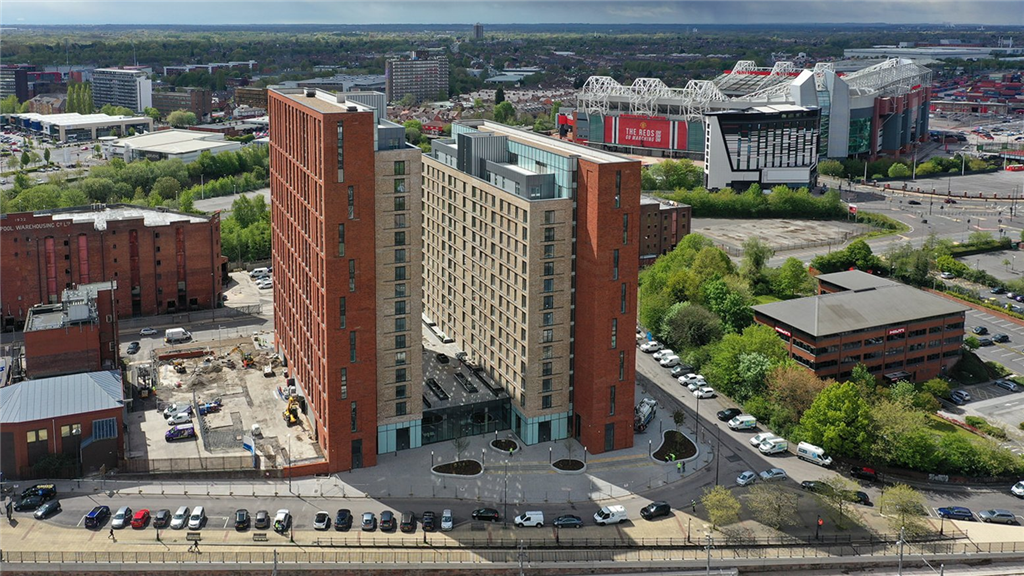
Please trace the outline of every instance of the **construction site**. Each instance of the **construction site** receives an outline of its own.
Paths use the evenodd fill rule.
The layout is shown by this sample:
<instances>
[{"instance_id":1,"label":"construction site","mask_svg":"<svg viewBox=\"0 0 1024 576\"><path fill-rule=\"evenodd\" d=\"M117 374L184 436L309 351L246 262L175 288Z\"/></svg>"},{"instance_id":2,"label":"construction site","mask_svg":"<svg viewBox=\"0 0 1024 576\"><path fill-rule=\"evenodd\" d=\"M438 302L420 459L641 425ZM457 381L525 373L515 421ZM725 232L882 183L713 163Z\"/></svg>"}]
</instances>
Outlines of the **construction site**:
<instances>
[{"instance_id":1,"label":"construction site","mask_svg":"<svg viewBox=\"0 0 1024 576\"><path fill-rule=\"evenodd\" d=\"M147 377L139 380L149 387L141 393L146 409L130 412L128 420L128 471L147 472L175 472L261 469L269 470L322 459L322 454L312 435L304 402L288 384L286 369L272 347L272 333L255 333L249 337L198 344L193 343L153 349L149 365L138 368ZM190 427L195 429L172 439L167 438L169 429Z\"/></svg>"}]
</instances>

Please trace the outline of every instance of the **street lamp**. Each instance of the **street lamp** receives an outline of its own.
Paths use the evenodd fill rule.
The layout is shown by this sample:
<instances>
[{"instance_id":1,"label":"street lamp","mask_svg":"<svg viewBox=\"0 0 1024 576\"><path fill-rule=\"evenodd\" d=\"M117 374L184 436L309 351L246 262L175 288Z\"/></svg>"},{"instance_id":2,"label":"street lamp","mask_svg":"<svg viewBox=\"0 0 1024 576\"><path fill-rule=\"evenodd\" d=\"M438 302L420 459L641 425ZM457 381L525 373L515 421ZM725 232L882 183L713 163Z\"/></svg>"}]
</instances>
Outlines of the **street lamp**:
<instances>
[{"instance_id":1,"label":"street lamp","mask_svg":"<svg viewBox=\"0 0 1024 576\"><path fill-rule=\"evenodd\" d=\"M504 490L503 503L503 524L507 525L507 498L508 476L508 459L506 459L505 462Z\"/></svg>"},{"instance_id":2,"label":"street lamp","mask_svg":"<svg viewBox=\"0 0 1024 576\"><path fill-rule=\"evenodd\" d=\"M287 454L288 460L288 472L289 492L292 493L292 477L290 468L291 468L292 457L291 452L291 441L292 435L288 433L287 437L288 441L288 450Z\"/></svg>"},{"instance_id":3,"label":"street lamp","mask_svg":"<svg viewBox=\"0 0 1024 576\"><path fill-rule=\"evenodd\" d=\"M431 451L431 468L433 471L434 465L434 451Z\"/></svg>"}]
</instances>

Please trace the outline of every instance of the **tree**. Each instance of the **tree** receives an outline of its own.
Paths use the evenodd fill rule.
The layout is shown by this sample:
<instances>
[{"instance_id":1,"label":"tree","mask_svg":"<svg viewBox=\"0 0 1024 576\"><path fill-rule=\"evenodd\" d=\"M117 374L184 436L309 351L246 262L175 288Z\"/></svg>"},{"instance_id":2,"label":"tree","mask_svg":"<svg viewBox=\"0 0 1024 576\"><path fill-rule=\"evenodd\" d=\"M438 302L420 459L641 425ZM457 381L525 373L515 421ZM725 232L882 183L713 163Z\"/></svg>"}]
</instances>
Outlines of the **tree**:
<instances>
[{"instance_id":1,"label":"tree","mask_svg":"<svg viewBox=\"0 0 1024 576\"><path fill-rule=\"evenodd\" d=\"M176 110L167 115L167 122L173 127L178 128L195 125L197 122L197 117L193 112L182 110Z\"/></svg>"},{"instance_id":2,"label":"tree","mask_svg":"<svg viewBox=\"0 0 1024 576\"><path fill-rule=\"evenodd\" d=\"M773 248L756 236L751 236L742 243L743 257L740 269L741 275L747 279L753 294L763 294L768 292L767 281L764 274L764 270L768 262L775 252Z\"/></svg>"},{"instance_id":3,"label":"tree","mask_svg":"<svg viewBox=\"0 0 1024 576\"><path fill-rule=\"evenodd\" d=\"M462 461L462 455L469 446L469 438L464 436L458 436L452 439L452 444L456 451L457 456L456 461Z\"/></svg>"},{"instance_id":4,"label":"tree","mask_svg":"<svg viewBox=\"0 0 1024 576\"><path fill-rule=\"evenodd\" d=\"M506 124L515 119L516 117L516 113L510 102L504 101L495 106L493 114L494 114L494 120L499 123Z\"/></svg>"},{"instance_id":5,"label":"tree","mask_svg":"<svg viewBox=\"0 0 1024 576\"><path fill-rule=\"evenodd\" d=\"M23 168L27 167L31 160L28 151L23 151L20 159L20 163L22 167Z\"/></svg>"},{"instance_id":6,"label":"tree","mask_svg":"<svg viewBox=\"0 0 1024 576\"><path fill-rule=\"evenodd\" d=\"M671 346L673 350L682 350L705 346L721 338L723 334L722 324L718 317L706 308L700 305L687 302L681 302L672 306L665 315L657 332L659 339Z\"/></svg>"},{"instance_id":7,"label":"tree","mask_svg":"<svg viewBox=\"0 0 1024 576\"><path fill-rule=\"evenodd\" d=\"M179 201L178 210L187 213L197 213L194 204L194 192L190 189L181 194Z\"/></svg>"},{"instance_id":8,"label":"tree","mask_svg":"<svg viewBox=\"0 0 1024 576\"><path fill-rule=\"evenodd\" d=\"M814 400L831 381L826 382L801 366L790 362L776 367L767 377L767 386L772 399L778 404L791 410L795 415L795 420L799 420L805 411L810 408Z\"/></svg>"},{"instance_id":9,"label":"tree","mask_svg":"<svg viewBox=\"0 0 1024 576\"><path fill-rule=\"evenodd\" d=\"M713 529L722 526L728 525L738 521L741 507L740 502L734 497L730 491L723 486L717 485L709 489L705 489L701 502L708 514Z\"/></svg>"},{"instance_id":10,"label":"tree","mask_svg":"<svg viewBox=\"0 0 1024 576\"><path fill-rule=\"evenodd\" d=\"M839 161L831 159L821 161L818 165L818 170L820 174L831 177L840 178L844 175L844 167Z\"/></svg>"},{"instance_id":11,"label":"tree","mask_svg":"<svg viewBox=\"0 0 1024 576\"><path fill-rule=\"evenodd\" d=\"M746 327L741 334L727 334L718 342L710 347L710 358L703 368L704 375L723 393L731 395L735 400L742 402L762 391L764 382L757 383L752 387L744 383L749 382L750 372L761 365L761 359L754 356L746 358L745 371L740 371L742 356L756 354L768 359L773 367L783 362L787 357L785 346L773 328L759 324Z\"/></svg>"},{"instance_id":12,"label":"tree","mask_svg":"<svg viewBox=\"0 0 1024 576\"><path fill-rule=\"evenodd\" d=\"M156 108L150 107L145 107L143 111L144 115L154 120L159 120L162 114Z\"/></svg>"},{"instance_id":13,"label":"tree","mask_svg":"<svg viewBox=\"0 0 1024 576\"><path fill-rule=\"evenodd\" d=\"M820 493L822 499L828 503L836 511L837 515L836 521L839 528L843 528L846 515L846 510L857 487L855 483L849 479L840 475L833 475L833 476L822 478L820 481L825 488Z\"/></svg>"},{"instance_id":14,"label":"tree","mask_svg":"<svg viewBox=\"0 0 1024 576\"><path fill-rule=\"evenodd\" d=\"M972 335L965 338L963 343L964 347L971 351L977 350L980 346L980 340L976 336Z\"/></svg>"},{"instance_id":15,"label":"tree","mask_svg":"<svg viewBox=\"0 0 1024 576\"><path fill-rule=\"evenodd\" d=\"M745 297L733 290L721 279L715 279L704 283L703 290L703 300L708 309L720 318L727 333L738 333L753 322L753 310L748 304Z\"/></svg>"},{"instance_id":16,"label":"tree","mask_svg":"<svg viewBox=\"0 0 1024 576\"><path fill-rule=\"evenodd\" d=\"M12 94L0 101L0 113L6 114L10 114L18 112L19 106L19 101L16 95Z\"/></svg>"},{"instance_id":17,"label":"tree","mask_svg":"<svg viewBox=\"0 0 1024 576\"><path fill-rule=\"evenodd\" d=\"M495 93L495 106L505 102L505 93L502 85L499 85Z\"/></svg>"},{"instance_id":18,"label":"tree","mask_svg":"<svg viewBox=\"0 0 1024 576\"><path fill-rule=\"evenodd\" d=\"M253 195L249 197L241 195L232 202L232 216L238 223L241 228L247 228L263 218L266 213L266 204L262 195Z\"/></svg>"},{"instance_id":19,"label":"tree","mask_svg":"<svg viewBox=\"0 0 1024 576\"><path fill-rule=\"evenodd\" d=\"M904 164L898 162L891 165L888 170L888 176L891 178L905 178L911 176L911 170Z\"/></svg>"},{"instance_id":20,"label":"tree","mask_svg":"<svg viewBox=\"0 0 1024 576\"><path fill-rule=\"evenodd\" d=\"M796 520L797 498L793 493L765 484L755 484L749 491L746 503L747 507L757 521L772 528L778 529L782 527L794 524Z\"/></svg>"},{"instance_id":21,"label":"tree","mask_svg":"<svg viewBox=\"0 0 1024 576\"><path fill-rule=\"evenodd\" d=\"M868 454L872 443L870 408L857 385L848 382L831 384L822 391L801 418L798 430L800 439L822 447L828 453L853 457Z\"/></svg>"},{"instance_id":22,"label":"tree","mask_svg":"<svg viewBox=\"0 0 1024 576\"><path fill-rule=\"evenodd\" d=\"M416 99L414 95L410 93L406 93L399 102L402 106L407 107L411 106L416 103Z\"/></svg>"},{"instance_id":23,"label":"tree","mask_svg":"<svg viewBox=\"0 0 1024 576\"><path fill-rule=\"evenodd\" d=\"M422 134L419 129L413 128L405 128L405 135L407 142L414 144L420 143L423 138Z\"/></svg>"},{"instance_id":24,"label":"tree","mask_svg":"<svg viewBox=\"0 0 1024 576\"><path fill-rule=\"evenodd\" d=\"M684 411L680 410L675 410L672 415L674 424L678 428L682 426L685 422L686 416Z\"/></svg>"},{"instance_id":25,"label":"tree","mask_svg":"<svg viewBox=\"0 0 1024 576\"><path fill-rule=\"evenodd\" d=\"M547 132L553 130L555 125L551 121L547 116L539 116L536 120L533 126L533 130L536 132Z\"/></svg>"},{"instance_id":26,"label":"tree","mask_svg":"<svg viewBox=\"0 0 1024 576\"><path fill-rule=\"evenodd\" d=\"M46 164L50 163L51 154L49 148L44 148L43 154L43 158Z\"/></svg>"},{"instance_id":27,"label":"tree","mask_svg":"<svg viewBox=\"0 0 1024 576\"><path fill-rule=\"evenodd\" d=\"M887 489L878 499L879 510L886 519L890 527L894 532L904 529L908 535L921 535L926 531L922 516L924 512L924 497L914 489L904 484L898 484Z\"/></svg>"},{"instance_id":28,"label":"tree","mask_svg":"<svg viewBox=\"0 0 1024 576\"><path fill-rule=\"evenodd\" d=\"M403 127L407 129L413 129L419 132L422 132L422 122L418 120L412 119L404 122Z\"/></svg>"},{"instance_id":29,"label":"tree","mask_svg":"<svg viewBox=\"0 0 1024 576\"><path fill-rule=\"evenodd\" d=\"M789 298L814 292L814 282L803 262L794 257L789 257L771 278L772 288L772 293L780 298Z\"/></svg>"}]
</instances>

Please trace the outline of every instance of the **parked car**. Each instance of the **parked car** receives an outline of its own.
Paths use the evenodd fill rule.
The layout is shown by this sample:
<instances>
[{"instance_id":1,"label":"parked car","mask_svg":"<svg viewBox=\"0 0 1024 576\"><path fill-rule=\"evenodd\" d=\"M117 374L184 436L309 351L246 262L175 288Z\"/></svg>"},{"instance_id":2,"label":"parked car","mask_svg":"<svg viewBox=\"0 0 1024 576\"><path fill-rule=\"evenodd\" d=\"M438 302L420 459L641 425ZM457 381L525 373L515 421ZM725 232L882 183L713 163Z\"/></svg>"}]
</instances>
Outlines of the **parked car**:
<instances>
[{"instance_id":1,"label":"parked car","mask_svg":"<svg viewBox=\"0 0 1024 576\"><path fill-rule=\"evenodd\" d=\"M759 446L762 442L774 439L779 437L773 433L769 432L764 432L754 435L750 440L750 444L753 446Z\"/></svg>"},{"instance_id":2,"label":"parked car","mask_svg":"<svg viewBox=\"0 0 1024 576\"><path fill-rule=\"evenodd\" d=\"M258 510L255 516L254 521L254 527L257 529L269 529L270 525L270 516L268 510Z\"/></svg>"},{"instance_id":3,"label":"parked car","mask_svg":"<svg viewBox=\"0 0 1024 576\"><path fill-rule=\"evenodd\" d=\"M664 356L659 360L659 365L665 368L670 368L674 366L679 364L680 360L679 356L674 354L670 355Z\"/></svg>"},{"instance_id":4,"label":"parked car","mask_svg":"<svg viewBox=\"0 0 1024 576\"><path fill-rule=\"evenodd\" d=\"M939 516L947 519L975 521L973 512L968 508L960 506L950 506L948 507L943 507L936 509Z\"/></svg>"},{"instance_id":5,"label":"parked car","mask_svg":"<svg viewBox=\"0 0 1024 576\"><path fill-rule=\"evenodd\" d=\"M140 335L143 336L152 336L157 334L158 333L156 329L149 327L147 327L140 330Z\"/></svg>"},{"instance_id":6,"label":"parked car","mask_svg":"<svg viewBox=\"0 0 1024 576\"><path fill-rule=\"evenodd\" d=\"M1011 341L1008 335L1003 333L999 333L992 336L993 342L1000 343L1005 343Z\"/></svg>"},{"instance_id":7,"label":"parked car","mask_svg":"<svg viewBox=\"0 0 1024 576\"><path fill-rule=\"evenodd\" d=\"M55 500L51 500L44 503L37 508L34 513L34 517L41 520L61 511L61 507L59 501Z\"/></svg>"},{"instance_id":8,"label":"parked car","mask_svg":"<svg viewBox=\"0 0 1024 576\"><path fill-rule=\"evenodd\" d=\"M544 523L544 516L542 511L527 511L514 518L514 525L522 527L530 526L535 527L543 527Z\"/></svg>"},{"instance_id":9,"label":"parked car","mask_svg":"<svg viewBox=\"0 0 1024 576\"><path fill-rule=\"evenodd\" d=\"M773 468L763 471L759 474L761 481L773 481L784 480L788 478L787 473L783 469L779 468Z\"/></svg>"},{"instance_id":10,"label":"parked car","mask_svg":"<svg viewBox=\"0 0 1024 576\"><path fill-rule=\"evenodd\" d=\"M1010 492L1014 495L1020 498L1024 498L1024 481L1019 481L1011 487Z\"/></svg>"},{"instance_id":11,"label":"parked car","mask_svg":"<svg viewBox=\"0 0 1024 576\"><path fill-rule=\"evenodd\" d=\"M583 525L583 521L579 516L571 515L563 515L556 518L553 523L554 527L559 528L581 528Z\"/></svg>"},{"instance_id":12,"label":"parked car","mask_svg":"<svg viewBox=\"0 0 1024 576\"><path fill-rule=\"evenodd\" d=\"M745 471L738 476L736 481L739 486L745 486L755 482L758 477L756 473L752 471Z\"/></svg>"},{"instance_id":13,"label":"parked car","mask_svg":"<svg viewBox=\"0 0 1024 576\"><path fill-rule=\"evenodd\" d=\"M910 205L921 205L921 202L916 200L909 200L908 203Z\"/></svg>"},{"instance_id":14,"label":"parked car","mask_svg":"<svg viewBox=\"0 0 1024 576\"><path fill-rule=\"evenodd\" d=\"M871 482L877 482L878 478L877 473L874 469L865 467L852 467L849 474L854 478Z\"/></svg>"},{"instance_id":15,"label":"parked car","mask_svg":"<svg viewBox=\"0 0 1024 576\"><path fill-rule=\"evenodd\" d=\"M474 520L484 520L494 522L500 521L500 516L497 510L490 508L481 508L474 510L471 514L471 518Z\"/></svg>"},{"instance_id":16,"label":"parked car","mask_svg":"<svg viewBox=\"0 0 1024 576\"><path fill-rule=\"evenodd\" d=\"M733 418L742 414L742 410L738 408L728 408L717 412L716 416L719 421L727 422Z\"/></svg>"},{"instance_id":17,"label":"parked car","mask_svg":"<svg viewBox=\"0 0 1024 576\"><path fill-rule=\"evenodd\" d=\"M171 519L171 513L169 509L159 509L152 517L152 523L153 527L158 529L167 528Z\"/></svg>"},{"instance_id":18,"label":"parked car","mask_svg":"<svg viewBox=\"0 0 1024 576\"><path fill-rule=\"evenodd\" d=\"M182 506L177 509L172 517L170 525L171 529L183 529L188 521L190 509L186 506Z\"/></svg>"},{"instance_id":19,"label":"parked car","mask_svg":"<svg viewBox=\"0 0 1024 576\"><path fill-rule=\"evenodd\" d=\"M175 426L185 424L191 422L192 418L191 414L187 412L180 412L167 418L166 422L170 426Z\"/></svg>"},{"instance_id":20,"label":"parked car","mask_svg":"<svg viewBox=\"0 0 1024 576\"><path fill-rule=\"evenodd\" d=\"M693 395L698 399L708 399L717 396L713 388L704 386L693 391Z\"/></svg>"},{"instance_id":21,"label":"parked car","mask_svg":"<svg viewBox=\"0 0 1024 576\"><path fill-rule=\"evenodd\" d=\"M1018 385L1014 382L1009 380L1003 379L999 379L994 382L995 385L999 387L1007 390L1011 392L1017 392L1019 389Z\"/></svg>"},{"instance_id":22,"label":"parked car","mask_svg":"<svg viewBox=\"0 0 1024 576\"><path fill-rule=\"evenodd\" d=\"M351 528L353 520L351 512L349 509L338 509L335 517L334 526L336 531L346 531Z\"/></svg>"},{"instance_id":23,"label":"parked car","mask_svg":"<svg viewBox=\"0 0 1024 576\"><path fill-rule=\"evenodd\" d=\"M441 531L449 531L453 530L454 526L453 515L451 509L444 509L441 516L440 527Z\"/></svg>"},{"instance_id":24,"label":"parked car","mask_svg":"<svg viewBox=\"0 0 1024 576\"><path fill-rule=\"evenodd\" d=\"M39 494L31 494L29 495L20 497L13 506L14 511L22 511L35 510L48 500Z\"/></svg>"},{"instance_id":25,"label":"parked car","mask_svg":"<svg viewBox=\"0 0 1024 576\"><path fill-rule=\"evenodd\" d=\"M381 531L391 531L395 530L396 526L396 522L395 517L393 512L389 511L382 511L380 518L380 527Z\"/></svg>"},{"instance_id":26,"label":"parked car","mask_svg":"<svg viewBox=\"0 0 1024 576\"><path fill-rule=\"evenodd\" d=\"M288 509L279 509L274 518L273 526L275 531L279 533L285 533L292 525L292 518Z\"/></svg>"},{"instance_id":27,"label":"parked car","mask_svg":"<svg viewBox=\"0 0 1024 576\"><path fill-rule=\"evenodd\" d=\"M140 351L140 343L136 341L132 341L128 346L126 352L129 355L134 355Z\"/></svg>"},{"instance_id":28,"label":"parked car","mask_svg":"<svg viewBox=\"0 0 1024 576\"><path fill-rule=\"evenodd\" d=\"M320 511L316 513L313 522L313 528L316 530L328 530L330 526L331 518L329 513L325 511Z\"/></svg>"},{"instance_id":29,"label":"parked car","mask_svg":"<svg viewBox=\"0 0 1024 576\"><path fill-rule=\"evenodd\" d=\"M971 396L965 390L961 389L955 389L950 392L950 397L951 401L958 405L963 404L971 400Z\"/></svg>"},{"instance_id":30,"label":"parked car","mask_svg":"<svg viewBox=\"0 0 1024 576\"><path fill-rule=\"evenodd\" d=\"M206 521L205 510L203 506L198 506L193 509L192 514L189 516L188 525L189 530L197 530L202 529Z\"/></svg>"},{"instance_id":31,"label":"parked car","mask_svg":"<svg viewBox=\"0 0 1024 576\"><path fill-rule=\"evenodd\" d=\"M983 338L979 339L979 346L985 347L990 346L994 344L993 340L989 338Z\"/></svg>"},{"instance_id":32,"label":"parked car","mask_svg":"<svg viewBox=\"0 0 1024 576\"><path fill-rule=\"evenodd\" d=\"M817 493L826 493L831 491L829 485L819 481L802 481L800 485L802 490L806 490L810 492Z\"/></svg>"},{"instance_id":33,"label":"parked car","mask_svg":"<svg viewBox=\"0 0 1024 576\"><path fill-rule=\"evenodd\" d=\"M664 357L675 355L674 351L670 349L666 348L662 348L662 349L655 352L652 356L654 359L660 362Z\"/></svg>"},{"instance_id":34,"label":"parked car","mask_svg":"<svg viewBox=\"0 0 1024 576\"><path fill-rule=\"evenodd\" d=\"M428 532L432 532L437 530L437 517L433 511L426 511L422 513L421 522L423 531Z\"/></svg>"},{"instance_id":35,"label":"parked car","mask_svg":"<svg viewBox=\"0 0 1024 576\"><path fill-rule=\"evenodd\" d=\"M976 327L972 328L972 332L977 335L984 335L988 333L988 329L986 327L982 326L974 326Z\"/></svg>"},{"instance_id":36,"label":"parked car","mask_svg":"<svg viewBox=\"0 0 1024 576\"><path fill-rule=\"evenodd\" d=\"M366 512L362 514L361 529L364 531L375 531L377 528L377 521L375 515L371 512Z\"/></svg>"},{"instance_id":37,"label":"parked car","mask_svg":"<svg viewBox=\"0 0 1024 576\"><path fill-rule=\"evenodd\" d=\"M957 278L955 274L951 272L943 272L940 274L940 278L945 279L952 279Z\"/></svg>"},{"instance_id":38,"label":"parked car","mask_svg":"<svg viewBox=\"0 0 1024 576\"><path fill-rule=\"evenodd\" d=\"M656 501L649 504L640 510L640 514L642 518L649 521L659 517L671 515L671 507L666 501Z\"/></svg>"},{"instance_id":39,"label":"parked car","mask_svg":"<svg viewBox=\"0 0 1024 576\"><path fill-rule=\"evenodd\" d=\"M991 288L990 293L993 294L1003 294L1006 292L1004 288L999 286L996 286Z\"/></svg>"},{"instance_id":40,"label":"parked car","mask_svg":"<svg viewBox=\"0 0 1024 576\"><path fill-rule=\"evenodd\" d=\"M849 500L855 503L867 506L871 506L873 505L869 498L868 494L862 491L854 491L849 493Z\"/></svg>"},{"instance_id":41,"label":"parked car","mask_svg":"<svg viewBox=\"0 0 1024 576\"><path fill-rule=\"evenodd\" d=\"M984 510L978 513L978 517L984 522L989 523L1014 524L1018 523L1017 519L1014 513L1010 511L1002 509L993 509L989 510Z\"/></svg>"},{"instance_id":42,"label":"parked car","mask_svg":"<svg viewBox=\"0 0 1024 576\"><path fill-rule=\"evenodd\" d=\"M663 345L656 341L649 341L644 343L640 347L640 351L647 353L653 353L658 351L662 349Z\"/></svg>"},{"instance_id":43,"label":"parked car","mask_svg":"<svg viewBox=\"0 0 1024 576\"><path fill-rule=\"evenodd\" d=\"M250 525L250 516L248 510L244 509L237 509L234 514L234 526L236 530L240 531L248 529Z\"/></svg>"},{"instance_id":44,"label":"parked car","mask_svg":"<svg viewBox=\"0 0 1024 576\"><path fill-rule=\"evenodd\" d=\"M122 529L128 526L132 519L132 509L127 506L121 506L114 515L110 526L115 529Z\"/></svg>"},{"instance_id":45,"label":"parked car","mask_svg":"<svg viewBox=\"0 0 1024 576\"><path fill-rule=\"evenodd\" d=\"M102 526L110 516L110 510L108 506L96 506L86 515L84 523L87 529L95 529Z\"/></svg>"},{"instance_id":46,"label":"parked car","mask_svg":"<svg viewBox=\"0 0 1024 576\"><path fill-rule=\"evenodd\" d=\"M449 364L450 360L449 358L446 354L442 353L438 353L436 356L437 362L443 365Z\"/></svg>"},{"instance_id":47,"label":"parked car","mask_svg":"<svg viewBox=\"0 0 1024 576\"><path fill-rule=\"evenodd\" d=\"M402 512L399 528L402 533L411 533L415 532L416 526L416 517L414 512L408 511Z\"/></svg>"}]
</instances>

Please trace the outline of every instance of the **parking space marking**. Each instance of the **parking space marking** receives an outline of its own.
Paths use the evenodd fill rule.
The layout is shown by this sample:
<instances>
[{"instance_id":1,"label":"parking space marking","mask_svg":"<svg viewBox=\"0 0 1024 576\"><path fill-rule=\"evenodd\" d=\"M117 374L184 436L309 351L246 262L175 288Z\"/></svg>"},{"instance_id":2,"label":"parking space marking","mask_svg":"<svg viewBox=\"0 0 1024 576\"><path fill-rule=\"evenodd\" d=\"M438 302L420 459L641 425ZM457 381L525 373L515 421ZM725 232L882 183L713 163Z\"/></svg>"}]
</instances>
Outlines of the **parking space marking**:
<instances>
[{"instance_id":1,"label":"parking space marking","mask_svg":"<svg viewBox=\"0 0 1024 576\"><path fill-rule=\"evenodd\" d=\"M77 522L76 527L81 527L85 521L86 515L83 515L80 519L78 523Z\"/></svg>"}]
</instances>

